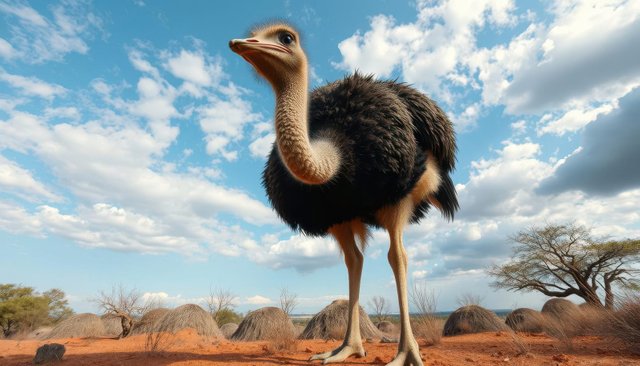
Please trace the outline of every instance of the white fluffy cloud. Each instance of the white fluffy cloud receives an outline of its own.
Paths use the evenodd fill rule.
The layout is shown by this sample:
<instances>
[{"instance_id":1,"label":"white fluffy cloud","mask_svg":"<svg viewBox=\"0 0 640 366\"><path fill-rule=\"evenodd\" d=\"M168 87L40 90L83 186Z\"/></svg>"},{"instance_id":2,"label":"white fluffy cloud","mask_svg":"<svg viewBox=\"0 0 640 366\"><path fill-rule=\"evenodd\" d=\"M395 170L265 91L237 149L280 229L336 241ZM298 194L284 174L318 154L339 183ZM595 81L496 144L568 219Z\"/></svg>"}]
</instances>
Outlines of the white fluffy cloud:
<instances>
[{"instance_id":1,"label":"white fluffy cloud","mask_svg":"<svg viewBox=\"0 0 640 366\"><path fill-rule=\"evenodd\" d=\"M66 94L66 89L59 85L48 83L34 77L27 77L19 75L10 74L0 67L0 80L5 82L14 88L19 90L21 94L29 96L35 96L47 99L51 99L57 96L60 96Z\"/></svg>"},{"instance_id":2,"label":"white fluffy cloud","mask_svg":"<svg viewBox=\"0 0 640 366\"><path fill-rule=\"evenodd\" d=\"M14 192L19 196L31 202L37 202L40 200L60 201L62 199L45 185L34 178L31 172L21 167L16 163L0 155L0 187L2 187L2 191L7 191Z\"/></svg>"},{"instance_id":3,"label":"white fluffy cloud","mask_svg":"<svg viewBox=\"0 0 640 366\"><path fill-rule=\"evenodd\" d=\"M52 18L46 17L31 7L22 3L0 3L0 12L6 14L8 20L7 24L11 32L10 47L7 47L8 41L4 46L0 45L0 49L13 50L10 54L26 62L33 63L40 63L48 61L61 61L67 53L74 52L85 54L89 49L86 40L92 38L97 31L101 31L103 21L96 15L89 11L86 2L70 2L51 6Z\"/></svg>"},{"instance_id":4,"label":"white fluffy cloud","mask_svg":"<svg viewBox=\"0 0 640 366\"><path fill-rule=\"evenodd\" d=\"M245 129L248 125L261 122L264 119L262 115L253 111L249 102L242 98L245 91L230 82L229 86L222 89L224 94L222 97L215 95L209 96L209 104L198 109L199 121L201 128L206 134L206 147L207 153L213 155L220 154L227 160L232 161L237 158L237 152L229 145L233 142L237 142L244 137Z\"/></svg>"},{"instance_id":5,"label":"white fluffy cloud","mask_svg":"<svg viewBox=\"0 0 640 366\"><path fill-rule=\"evenodd\" d=\"M573 132L579 130L596 119L600 115L606 114L612 111L617 106L617 102L615 101L611 103L606 103L596 107L587 106L582 108L578 106L571 108L555 120L551 114L545 114L541 120L541 125L537 132L541 135L550 133L561 136L568 132Z\"/></svg>"},{"instance_id":6,"label":"white fluffy cloud","mask_svg":"<svg viewBox=\"0 0 640 366\"><path fill-rule=\"evenodd\" d=\"M418 3L418 19L413 23L397 25L393 18L382 15L373 17L370 24L371 28L363 34L357 33L338 44L344 60L335 66L350 70L358 69L376 74L381 77L389 77L396 68L401 71L404 80L408 81L448 102L452 102L452 96L441 84L446 80L454 80L455 83L465 85L470 78L463 60L470 59L475 49L475 30L480 29L489 24L499 27L512 25L515 21L512 13L515 7L512 1L475 1L471 3L454 0L437 3L422 1Z\"/></svg>"},{"instance_id":7,"label":"white fluffy cloud","mask_svg":"<svg viewBox=\"0 0 640 366\"><path fill-rule=\"evenodd\" d=\"M640 83L640 66L637 61L640 56L640 52L630 45L640 43L640 4L636 1L621 0L608 2L567 0L554 3L550 9L555 17L554 22L541 32L534 46L528 51L537 56L522 64L513 74L513 80L505 91L504 100L508 111L513 113L534 112L562 107L569 103L577 101L588 102L602 102L621 97Z\"/></svg>"},{"instance_id":8,"label":"white fluffy cloud","mask_svg":"<svg viewBox=\"0 0 640 366\"><path fill-rule=\"evenodd\" d=\"M275 238L263 238L263 244L253 250L248 252L250 259L258 263L263 264L276 269L283 268L293 268L300 272L308 272L319 268L331 266L339 263L340 253L338 246L332 238L328 237L324 238L310 237L299 234L295 234L289 238L282 240Z\"/></svg>"},{"instance_id":9,"label":"white fluffy cloud","mask_svg":"<svg viewBox=\"0 0 640 366\"><path fill-rule=\"evenodd\" d=\"M272 304L274 303L270 298L259 295L253 295L255 296L247 297L245 302L246 304L255 305L265 305Z\"/></svg>"},{"instance_id":10,"label":"white fluffy cloud","mask_svg":"<svg viewBox=\"0 0 640 366\"><path fill-rule=\"evenodd\" d=\"M517 10L512 1L476 1L472 3L450 0L441 2L421 1L417 4L418 15L414 22L399 24L390 16L378 15L371 18L370 29L364 32L359 31L339 44L342 60L334 66L349 70L359 69L386 78L396 71L401 73L402 79L415 85L451 106L453 119L460 131L472 127L479 112L488 106L504 105L507 112L515 115L552 113L538 129L539 133L561 134L578 130L615 106L616 101L640 84L640 52L629 45L640 43L640 7L637 1L621 0L607 2L566 0L550 4L548 10L552 16L551 22L536 21L535 14L516 16ZM525 30L506 42L488 46L479 46L477 36L479 31L489 27L493 30L512 26L525 22ZM480 91L483 105L464 105L458 101L472 91Z\"/></svg>"},{"instance_id":11,"label":"white fluffy cloud","mask_svg":"<svg viewBox=\"0 0 640 366\"><path fill-rule=\"evenodd\" d=\"M0 150L11 150L27 155L47 166L57 185L75 204L70 207L58 207L61 197L18 164L0 155L0 186L10 195L36 202L41 206L27 208L4 202L7 209L0 219L1 226L9 231L12 219L24 229L12 228L10 232L25 232L40 236L54 235L70 239L84 246L148 253L174 252L204 258L211 252L235 256L245 254L248 249L258 246L251 232L242 226L279 224L274 212L263 203L240 190L223 186L211 180L220 176L215 167L191 165L178 169L176 165L165 160L168 148L176 143L180 131L173 120L187 117L194 106L178 107L177 99L193 97L189 92L170 83L156 65L164 58L170 71L178 77L182 75L185 82L200 83L204 94L202 110L209 115L205 140L216 134L235 142L243 139L245 126L260 116L251 112L251 104L242 98L245 92L231 84L213 85L223 73L210 63L199 64L193 57L211 60L197 51L180 51L174 58L164 51L156 59L137 49L130 49L129 59L133 67L142 73L134 90L137 95L130 99L122 98L124 86L111 85L103 80L95 80L91 85L97 98L89 103L63 107L47 106L38 113L21 111L18 103L4 103L7 117L0 121ZM3 79L14 82L19 81L26 90L40 90L40 96L55 95L56 89L34 79L28 79L29 83L3 72ZM180 74L182 68L191 64L204 68L191 74ZM198 79L201 71L210 73L208 80ZM209 100L218 100L218 104L208 105ZM237 153L228 149L225 153Z\"/></svg>"},{"instance_id":12,"label":"white fluffy cloud","mask_svg":"<svg viewBox=\"0 0 640 366\"><path fill-rule=\"evenodd\" d=\"M7 41L4 39L0 37L0 57L7 59L10 59L16 56L16 52L12 45Z\"/></svg>"},{"instance_id":13,"label":"white fluffy cloud","mask_svg":"<svg viewBox=\"0 0 640 366\"><path fill-rule=\"evenodd\" d=\"M201 86L210 86L219 82L222 75L222 69L219 62L208 62L204 53L200 50L192 52L183 49L176 55L168 56L165 66L173 75L188 82Z\"/></svg>"},{"instance_id":14,"label":"white fluffy cloud","mask_svg":"<svg viewBox=\"0 0 640 366\"><path fill-rule=\"evenodd\" d=\"M612 238L636 237L640 235L640 216L635 208L640 204L640 189L633 189L604 197L592 196L576 191L569 191L550 196L537 192L540 184L561 171L564 159L554 164L539 159L540 145L527 142L523 143L507 142L501 150L496 151L494 158L472 161L472 174L467 182L457 185L461 208L454 222L448 223L434 217L429 218L419 225L410 226L407 231L405 243L415 269L413 274L415 278L435 278L480 271L492 264L502 262L508 258L511 251L508 236L532 225L543 225L547 222L574 222L593 228L593 235ZM387 245L374 240L373 245Z\"/></svg>"}]
</instances>

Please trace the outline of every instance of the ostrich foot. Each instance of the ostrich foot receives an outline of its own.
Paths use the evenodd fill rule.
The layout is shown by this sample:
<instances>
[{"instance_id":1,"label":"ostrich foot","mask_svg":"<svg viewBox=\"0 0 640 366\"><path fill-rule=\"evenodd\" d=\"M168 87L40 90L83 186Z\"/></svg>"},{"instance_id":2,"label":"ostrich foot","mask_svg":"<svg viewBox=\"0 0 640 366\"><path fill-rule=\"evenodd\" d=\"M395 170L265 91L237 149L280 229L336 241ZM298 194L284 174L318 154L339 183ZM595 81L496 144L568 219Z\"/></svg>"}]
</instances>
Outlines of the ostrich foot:
<instances>
[{"instance_id":1,"label":"ostrich foot","mask_svg":"<svg viewBox=\"0 0 640 366\"><path fill-rule=\"evenodd\" d=\"M416 343L410 343L400 348L395 358L389 363L385 366L423 366L421 355L418 347Z\"/></svg>"},{"instance_id":2,"label":"ostrich foot","mask_svg":"<svg viewBox=\"0 0 640 366\"><path fill-rule=\"evenodd\" d=\"M329 351L324 353L317 354L311 357L309 361L318 360L322 360L324 365L325 364L344 361L347 358L353 355L358 358L366 356L366 353L363 348L361 342L357 342L357 344L353 344L345 343L333 351ZM355 341L350 343L356 343Z\"/></svg>"}]
</instances>

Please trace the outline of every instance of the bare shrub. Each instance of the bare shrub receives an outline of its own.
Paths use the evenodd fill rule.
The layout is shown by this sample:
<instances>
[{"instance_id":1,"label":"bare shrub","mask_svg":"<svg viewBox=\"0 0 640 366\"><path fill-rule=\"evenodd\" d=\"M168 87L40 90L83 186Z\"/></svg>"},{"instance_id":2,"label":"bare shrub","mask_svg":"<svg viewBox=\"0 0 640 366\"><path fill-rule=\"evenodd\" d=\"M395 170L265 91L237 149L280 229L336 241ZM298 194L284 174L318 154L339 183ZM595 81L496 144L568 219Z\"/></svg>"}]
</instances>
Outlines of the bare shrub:
<instances>
[{"instance_id":1,"label":"bare shrub","mask_svg":"<svg viewBox=\"0 0 640 366\"><path fill-rule=\"evenodd\" d=\"M280 295L280 307L284 312L287 316L291 316L293 310L297 307L298 303L297 294L289 292L287 288L282 288Z\"/></svg>"},{"instance_id":2,"label":"bare shrub","mask_svg":"<svg viewBox=\"0 0 640 366\"><path fill-rule=\"evenodd\" d=\"M424 340L426 345L430 346L439 344L441 342L442 338L445 321L445 319L432 316L418 318L412 322L412 327L413 333L415 337Z\"/></svg>"},{"instance_id":3,"label":"bare shrub","mask_svg":"<svg viewBox=\"0 0 640 366\"><path fill-rule=\"evenodd\" d=\"M237 296L227 289L216 289L210 288L209 295L205 300L209 311L217 323L221 325L225 323L223 318L227 318L230 313L233 313L233 309L236 305Z\"/></svg>"},{"instance_id":4,"label":"bare shrub","mask_svg":"<svg viewBox=\"0 0 640 366\"><path fill-rule=\"evenodd\" d=\"M115 314L119 312L122 312L134 318L141 316L156 305L151 302L146 302L141 291L137 290L136 288L128 289L124 286L120 284L120 285L112 287L110 292L104 291L100 291L97 297L91 300L97 304L101 311L106 314Z\"/></svg>"},{"instance_id":5,"label":"bare shrub","mask_svg":"<svg viewBox=\"0 0 640 366\"><path fill-rule=\"evenodd\" d=\"M417 312L414 322L414 327L413 331L415 336L419 338L424 338L428 345L432 345L439 344L441 340L443 332L444 322L435 316L437 305L437 297L433 291L428 289L424 283L414 283L409 295L410 299Z\"/></svg>"},{"instance_id":6,"label":"bare shrub","mask_svg":"<svg viewBox=\"0 0 640 366\"><path fill-rule=\"evenodd\" d=\"M370 301L370 306L373 311L373 315L376 319L376 322L381 322L389 320L390 305L386 298L379 296L374 296Z\"/></svg>"}]
</instances>

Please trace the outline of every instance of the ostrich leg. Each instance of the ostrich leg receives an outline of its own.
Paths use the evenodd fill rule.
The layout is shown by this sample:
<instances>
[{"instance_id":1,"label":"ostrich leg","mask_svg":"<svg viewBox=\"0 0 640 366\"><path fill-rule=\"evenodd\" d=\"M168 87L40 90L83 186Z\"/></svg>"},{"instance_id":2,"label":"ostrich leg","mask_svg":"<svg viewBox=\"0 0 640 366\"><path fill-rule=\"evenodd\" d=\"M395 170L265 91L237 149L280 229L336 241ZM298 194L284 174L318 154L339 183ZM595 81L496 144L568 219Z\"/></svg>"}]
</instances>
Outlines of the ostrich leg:
<instances>
[{"instance_id":1,"label":"ostrich leg","mask_svg":"<svg viewBox=\"0 0 640 366\"><path fill-rule=\"evenodd\" d=\"M401 330L397 356L386 366L423 366L418 345L413 335L410 322L408 305L407 286L407 256L402 241L402 231L409 219L413 209L413 205L410 200L406 199L395 206L382 210L379 214L379 219L383 223L389 234L390 238L390 248L388 254L388 259L394 274L397 290L400 313Z\"/></svg>"},{"instance_id":2,"label":"ostrich leg","mask_svg":"<svg viewBox=\"0 0 640 366\"><path fill-rule=\"evenodd\" d=\"M363 264L363 256L355 241L350 222L333 226L329 232L335 237L343 252L349 278L349 316L347 329L343 343L341 346L334 350L312 356L309 360L323 360L323 364L343 361L350 356L362 357L366 354L362 345L359 320L359 295L361 276Z\"/></svg>"}]
</instances>

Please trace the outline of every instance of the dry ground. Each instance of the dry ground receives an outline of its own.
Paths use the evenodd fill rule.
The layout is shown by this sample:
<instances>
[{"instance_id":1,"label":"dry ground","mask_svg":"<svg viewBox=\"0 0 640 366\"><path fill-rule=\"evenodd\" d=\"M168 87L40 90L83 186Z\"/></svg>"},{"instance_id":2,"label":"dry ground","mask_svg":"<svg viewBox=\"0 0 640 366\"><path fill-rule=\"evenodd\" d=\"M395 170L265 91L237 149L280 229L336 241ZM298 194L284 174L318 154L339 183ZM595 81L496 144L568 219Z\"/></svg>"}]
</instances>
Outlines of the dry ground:
<instances>
[{"instance_id":1,"label":"dry ground","mask_svg":"<svg viewBox=\"0 0 640 366\"><path fill-rule=\"evenodd\" d=\"M37 347L46 343L56 342L64 344L67 350L63 361L58 365L140 365L144 366L221 365L280 365L284 364L305 366L315 364L306 360L313 354L337 347L340 341L298 341L295 352L270 352L269 342L237 342L206 340L200 337L192 330L186 330L179 333L162 346L166 349L161 352L145 352L145 335L133 336L122 340L106 339L64 339L44 341L28 341L0 340L0 366L31 365ZM421 351L425 365L439 366L474 365L583 365L614 366L640 365L640 356L634 356L614 345L608 344L598 337L577 337L573 343L573 349L569 350L557 341L542 335L521 335L522 340L530 350L527 355L518 355L510 336L506 333L485 333L443 338L441 344L428 347L421 343ZM377 342L366 342L367 357L347 359L346 365L379 365L390 361L396 353L396 344L384 344Z\"/></svg>"}]
</instances>

